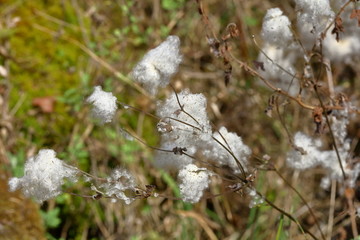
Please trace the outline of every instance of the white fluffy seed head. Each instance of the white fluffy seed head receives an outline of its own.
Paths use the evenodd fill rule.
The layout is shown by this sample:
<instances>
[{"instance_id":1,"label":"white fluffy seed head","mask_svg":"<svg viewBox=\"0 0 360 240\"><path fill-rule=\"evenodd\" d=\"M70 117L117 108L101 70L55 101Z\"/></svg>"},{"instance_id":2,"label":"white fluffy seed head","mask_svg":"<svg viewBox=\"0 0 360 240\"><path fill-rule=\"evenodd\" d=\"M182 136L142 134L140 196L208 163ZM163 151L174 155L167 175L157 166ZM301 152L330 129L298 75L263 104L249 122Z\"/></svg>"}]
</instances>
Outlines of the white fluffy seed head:
<instances>
[{"instance_id":1,"label":"white fluffy seed head","mask_svg":"<svg viewBox=\"0 0 360 240\"><path fill-rule=\"evenodd\" d=\"M184 167L185 166L193 162L193 159L185 155L175 155L175 154L171 152L157 151L155 158L154 165L155 167L163 169L170 171L177 171ZM171 150L177 147L181 147L180 143L179 143L175 141L170 141L162 140L162 142L160 146L161 149L170 150ZM186 150L186 154L193 155L197 152L195 147L187 147Z\"/></svg>"},{"instance_id":2,"label":"white fluffy seed head","mask_svg":"<svg viewBox=\"0 0 360 240\"><path fill-rule=\"evenodd\" d=\"M9 187L9 191L12 192L16 191L17 189L21 188L21 182L22 182L20 178L18 178L14 177L10 179L8 183Z\"/></svg>"},{"instance_id":3,"label":"white fluffy seed head","mask_svg":"<svg viewBox=\"0 0 360 240\"><path fill-rule=\"evenodd\" d=\"M25 165L24 176L20 178L11 178L9 181L9 185L10 191L14 191L18 189L21 189L25 196L34 198L37 202L41 203L46 200L53 198L62 193L61 187L64 182L64 177L74 182L77 181L77 174L79 173L77 169L64 163L64 162L56 158L56 151L49 149L39 150L39 154L28 159Z\"/></svg>"},{"instance_id":4,"label":"white fluffy seed head","mask_svg":"<svg viewBox=\"0 0 360 240\"><path fill-rule=\"evenodd\" d=\"M324 54L324 56L337 63L342 62L348 63L352 62L353 58L355 58L360 55L360 31L358 30L357 29L357 33L352 32L351 31L352 35L346 36L341 36L339 41L337 41L334 35L327 35L323 42Z\"/></svg>"},{"instance_id":5,"label":"white fluffy seed head","mask_svg":"<svg viewBox=\"0 0 360 240\"><path fill-rule=\"evenodd\" d=\"M211 128L209 120L207 114L207 102L205 96L202 94L191 94L188 90L184 90L176 95L174 92L165 102L158 104L157 115L161 118L166 122L172 127L172 131L164 133L163 136L170 139L178 139L180 142L182 137L185 143L189 143L193 138L196 142L198 138L206 140L211 136ZM179 120L179 121L172 120L168 119L170 117ZM186 112L181 111L180 104ZM178 103L177 96L179 100Z\"/></svg>"},{"instance_id":6,"label":"white fluffy seed head","mask_svg":"<svg viewBox=\"0 0 360 240\"><path fill-rule=\"evenodd\" d=\"M300 37L303 43L307 47L311 47L315 43L317 38L319 37L321 32L324 31L327 26L333 19L335 15L331 8L328 0L295 0L296 8L298 12L297 19L297 23L300 34Z\"/></svg>"},{"instance_id":7,"label":"white fluffy seed head","mask_svg":"<svg viewBox=\"0 0 360 240\"><path fill-rule=\"evenodd\" d=\"M209 141L211 138L211 129L206 110L206 98L201 94L191 94L187 89L177 94L180 104L186 112L182 112L174 92L165 102L158 104L157 115L162 118L161 125L158 129L161 133L161 149L171 150L176 147L187 149L186 153L190 155L195 154L198 148L205 142ZM176 155L173 153L159 152L155 159L155 165L158 167L170 170L179 170L185 165L191 163L192 159L184 155ZM177 121L172 119L177 119Z\"/></svg>"},{"instance_id":8,"label":"white fluffy seed head","mask_svg":"<svg viewBox=\"0 0 360 240\"><path fill-rule=\"evenodd\" d=\"M330 5L329 0L295 0L297 10L308 14L314 18L318 16L333 16L333 12L331 9Z\"/></svg>"},{"instance_id":9,"label":"white fluffy seed head","mask_svg":"<svg viewBox=\"0 0 360 240\"><path fill-rule=\"evenodd\" d=\"M317 148L321 146L321 142L313 140L313 139L304 134L300 132L297 132L294 137L294 143L297 148L290 151L287 155L287 162L289 166L295 169L299 169L301 170L309 168L316 166L319 162L318 159L320 152Z\"/></svg>"},{"instance_id":10,"label":"white fluffy seed head","mask_svg":"<svg viewBox=\"0 0 360 240\"><path fill-rule=\"evenodd\" d=\"M342 110L334 111L331 117L330 118L331 122L331 126L334 137L335 138L339 148L345 148L344 150L348 151L350 147L351 146L346 146L348 145L346 140L347 134L347 128L349 124L350 123L348 118L349 116L349 110L347 106L345 109L346 110Z\"/></svg>"},{"instance_id":11,"label":"white fluffy seed head","mask_svg":"<svg viewBox=\"0 0 360 240\"><path fill-rule=\"evenodd\" d=\"M264 203L264 199L259 195L257 193L255 189L253 189L247 188L246 190L248 194L248 195L251 199L249 203L249 208L251 208L259 206L263 204Z\"/></svg>"},{"instance_id":12,"label":"white fluffy seed head","mask_svg":"<svg viewBox=\"0 0 360 240\"><path fill-rule=\"evenodd\" d=\"M189 164L179 171L178 178L180 182L180 191L182 198L185 202L196 203L200 200L203 195L204 190L207 189L210 182L210 178L211 174L206 168L199 168L193 164Z\"/></svg>"},{"instance_id":13,"label":"white fluffy seed head","mask_svg":"<svg viewBox=\"0 0 360 240\"><path fill-rule=\"evenodd\" d=\"M228 148L238 160L245 171L247 171L247 166L249 166L248 159L251 154L251 150L248 146L244 144L241 138L237 134L227 131L226 127L221 127L219 131L214 133L213 137L218 140L221 144L214 140L209 141L207 145L205 145L206 148L202 151L205 157L213 161L222 165L230 167L236 174L241 172L235 159L224 147Z\"/></svg>"},{"instance_id":14,"label":"white fluffy seed head","mask_svg":"<svg viewBox=\"0 0 360 240\"><path fill-rule=\"evenodd\" d=\"M289 94L293 96L299 93L299 82L294 80L294 76L296 72L294 65L298 56L297 46L294 45L290 48L284 49L268 43L265 43L262 50L271 60L270 60L262 53L259 54L258 61L263 62L265 71L261 71L262 76L267 79L271 80L275 86L289 92ZM285 68L286 72L283 70Z\"/></svg>"},{"instance_id":15,"label":"white fluffy seed head","mask_svg":"<svg viewBox=\"0 0 360 240\"><path fill-rule=\"evenodd\" d=\"M150 94L155 95L157 92L159 87L164 87L169 84L171 77L178 71L178 67L182 59L180 52L180 39L176 36L169 36L166 40L157 47L149 51L143 58L134 68L132 72L132 76L135 81L141 83L146 89Z\"/></svg>"},{"instance_id":16,"label":"white fluffy seed head","mask_svg":"<svg viewBox=\"0 0 360 240\"><path fill-rule=\"evenodd\" d=\"M132 192L134 191L136 186L135 181L135 179L127 170L119 168L117 168L112 171L110 177L108 177L106 182L100 185L100 188L102 188L106 196L113 197L123 200L126 204L130 204L134 199L132 196L128 196L125 192L128 190Z\"/></svg>"},{"instance_id":17,"label":"white fluffy seed head","mask_svg":"<svg viewBox=\"0 0 360 240\"><path fill-rule=\"evenodd\" d=\"M315 140L304 134L300 132L295 134L294 143L297 148L302 148L299 150L291 150L287 155L287 162L289 166L295 169L303 170L314 167L321 166L327 171L327 175L323 179L321 183L321 187L325 188L329 187L330 180L335 179L339 181L343 181L343 172L342 172L337 154L335 150L320 150L321 144L320 140ZM353 165L348 163L347 160L349 153L349 144L341 144L341 138L344 137L342 133L337 140L339 141L338 150L341 161L345 174L347 177L347 182L348 186L353 187L357 178L358 178L360 171L360 164ZM340 129L343 127L339 127Z\"/></svg>"},{"instance_id":18,"label":"white fluffy seed head","mask_svg":"<svg viewBox=\"0 0 360 240\"><path fill-rule=\"evenodd\" d=\"M94 117L100 121L102 123L104 123L111 122L116 112L117 108L117 98L110 92L106 92L102 90L101 86L96 86L95 88L94 86L94 91L86 100L86 102L93 105L92 113Z\"/></svg>"},{"instance_id":19,"label":"white fluffy seed head","mask_svg":"<svg viewBox=\"0 0 360 240\"><path fill-rule=\"evenodd\" d=\"M293 35L290 29L291 24L287 16L284 16L282 11L278 8L273 8L268 10L263 20L261 35L264 41L278 47L286 47L292 39Z\"/></svg>"}]
</instances>

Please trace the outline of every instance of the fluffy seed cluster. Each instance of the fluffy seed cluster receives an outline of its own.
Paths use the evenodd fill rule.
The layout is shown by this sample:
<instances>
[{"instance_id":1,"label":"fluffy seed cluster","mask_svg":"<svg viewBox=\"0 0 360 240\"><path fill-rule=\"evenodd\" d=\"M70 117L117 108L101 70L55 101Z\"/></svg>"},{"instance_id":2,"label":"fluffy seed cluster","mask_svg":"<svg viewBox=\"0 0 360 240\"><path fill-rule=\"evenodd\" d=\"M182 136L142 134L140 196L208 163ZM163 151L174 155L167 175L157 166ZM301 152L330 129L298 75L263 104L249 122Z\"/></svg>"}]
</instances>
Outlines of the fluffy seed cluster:
<instances>
[{"instance_id":1,"label":"fluffy seed cluster","mask_svg":"<svg viewBox=\"0 0 360 240\"><path fill-rule=\"evenodd\" d=\"M249 208L251 208L259 206L263 204L264 202L264 200L261 196L257 194L256 190L252 189L248 189L248 193L251 198L251 200L249 204Z\"/></svg>"},{"instance_id":2,"label":"fluffy seed cluster","mask_svg":"<svg viewBox=\"0 0 360 240\"><path fill-rule=\"evenodd\" d=\"M132 196L127 196L126 191L134 192L136 186L134 177L126 170L124 169L116 168L107 179L107 181L98 187L102 188L106 196L113 197L123 200L126 204L130 204L134 199L134 197Z\"/></svg>"},{"instance_id":3,"label":"fluffy seed cluster","mask_svg":"<svg viewBox=\"0 0 360 240\"><path fill-rule=\"evenodd\" d=\"M86 100L86 102L93 105L92 113L94 117L98 119L101 123L104 123L111 122L116 112L117 108L117 98L110 92L106 92L102 90L101 86L96 86L95 88L94 86L94 91Z\"/></svg>"},{"instance_id":4,"label":"fluffy seed cluster","mask_svg":"<svg viewBox=\"0 0 360 240\"><path fill-rule=\"evenodd\" d=\"M300 32L300 36L303 43L307 47L311 47L316 41L320 34L327 26L333 19L335 15L331 8L328 0L295 0L296 6L298 13L297 18L297 22L298 28Z\"/></svg>"},{"instance_id":5,"label":"fluffy seed cluster","mask_svg":"<svg viewBox=\"0 0 360 240\"><path fill-rule=\"evenodd\" d=\"M294 144L298 147L287 154L287 162L289 166L295 169L303 170L318 166L320 166L326 169L328 173L322 180L321 185L324 189L328 187L332 179L342 180L342 172L337 155L335 150L320 150L321 144L320 140L315 140L300 132L297 132L294 137ZM348 161L350 146L349 142L345 139L346 135L346 127L348 123L347 119L342 119L333 119L332 127L337 144L339 154L344 171L348 178L347 184L351 187L353 187L360 172L360 163L353 166Z\"/></svg>"},{"instance_id":6,"label":"fluffy seed cluster","mask_svg":"<svg viewBox=\"0 0 360 240\"><path fill-rule=\"evenodd\" d=\"M349 112L350 106L346 106L348 107L345 107L345 110L339 111L333 111L333 113L331 117L331 126L334 136L334 137L337 141L337 145L338 143L342 149L350 150L349 142L345 140L347 136L347 128L350 122L349 121Z\"/></svg>"},{"instance_id":7,"label":"fluffy seed cluster","mask_svg":"<svg viewBox=\"0 0 360 240\"><path fill-rule=\"evenodd\" d=\"M352 19L349 17L343 17L346 16L351 16L353 8L347 6L341 14L342 24L344 31L339 33L339 41L336 40L335 35L331 34L327 34L323 42L324 55L335 63L344 62L348 64L352 63L354 59L357 59L360 54L360 29L356 23L356 19ZM345 0L341 0L337 1L331 1L334 12L338 12L340 9L346 2Z\"/></svg>"},{"instance_id":8,"label":"fluffy seed cluster","mask_svg":"<svg viewBox=\"0 0 360 240\"><path fill-rule=\"evenodd\" d=\"M324 55L331 60L338 63L343 61L347 63L351 63L352 59L358 57L360 54L360 30L356 29L355 33L351 31L352 35L347 34L346 36L342 36L338 42L335 37L329 35L325 38L323 43L324 47ZM346 28L347 30L350 28Z\"/></svg>"},{"instance_id":9,"label":"fluffy seed cluster","mask_svg":"<svg viewBox=\"0 0 360 240\"><path fill-rule=\"evenodd\" d=\"M294 95L298 94L299 90L299 85L298 81L293 78L296 73L294 66L294 64L297 58L296 46L287 49L281 48L265 43L265 44L262 50L268 57L268 58L262 53L259 54L258 60L264 64L264 71L260 72L263 77L274 82L275 82L276 86L283 89L283 90L288 91L290 95Z\"/></svg>"},{"instance_id":10,"label":"fluffy seed cluster","mask_svg":"<svg viewBox=\"0 0 360 240\"><path fill-rule=\"evenodd\" d=\"M264 40L268 43L277 47L282 47L288 45L289 42L292 41L293 35L290 29L291 24L287 16L284 16L282 11L278 8L273 8L268 10L263 20L261 35Z\"/></svg>"},{"instance_id":11,"label":"fluffy seed cluster","mask_svg":"<svg viewBox=\"0 0 360 240\"><path fill-rule=\"evenodd\" d=\"M34 198L37 202L41 203L62 193L61 187L64 182L64 177L74 182L77 181L78 170L75 168L66 164L61 160L56 158L56 151L49 149L39 150L37 155L28 159L25 165L24 176L20 178L11 178L9 181L9 187L10 191L14 191L18 189L21 189L25 196Z\"/></svg>"},{"instance_id":12,"label":"fluffy seed cluster","mask_svg":"<svg viewBox=\"0 0 360 240\"><path fill-rule=\"evenodd\" d=\"M163 102L158 104L157 114L161 119L157 126L158 130L161 134L161 144L160 148L171 152L158 151L155 160L155 165L160 168L173 171L178 171L178 179L180 183L180 188L183 199L188 202L194 203L199 201L204 191L208 186L211 174L204 168L199 168L193 164L193 159L187 155L194 156L198 153L216 164L228 166L236 173L240 172L239 168L233 157L224 147L228 149L239 161L245 170L247 169L247 159L252 152L242 141L240 137L233 133L228 132L224 127L220 129L220 133L213 133L209 122L206 110L206 98L201 94L191 94L187 89L177 94L173 93L170 97ZM218 139L217 143L213 138L214 138Z\"/></svg>"},{"instance_id":13,"label":"fluffy seed cluster","mask_svg":"<svg viewBox=\"0 0 360 240\"><path fill-rule=\"evenodd\" d=\"M293 41L293 37L290 27L291 23L279 8L273 8L268 10L263 20L261 35L264 42L262 49L263 53L259 54L258 61L263 62L264 69L260 72L263 77L274 82L275 86L287 91L290 95L294 96L299 93L300 86L299 82L294 76L296 72L295 65L302 57L307 62L309 61L308 57L298 53L303 52L302 47L310 51L314 45L319 46L321 39L323 52L323 56L335 63L345 63L350 64L360 56L360 29L354 20L348 17L341 17L341 25L345 31L339 31L335 34L331 33L331 29L334 29L334 22L335 14L333 8L337 13L346 2L345 0L334 1L324 0L295 0L297 16L297 30L299 39L301 40L302 46ZM348 7L343 9L342 16L351 16L353 8ZM307 78L311 77L310 71L305 69L304 74ZM325 36L321 35L330 24L330 29ZM268 59L265 55L266 54L271 60Z\"/></svg>"},{"instance_id":14,"label":"fluffy seed cluster","mask_svg":"<svg viewBox=\"0 0 360 240\"><path fill-rule=\"evenodd\" d=\"M304 18L306 18L314 25L321 22L321 18L326 17L324 16L333 17L334 16L334 12L332 10L330 6L329 0L295 0L297 10L300 11Z\"/></svg>"},{"instance_id":15,"label":"fluffy seed cluster","mask_svg":"<svg viewBox=\"0 0 360 240\"><path fill-rule=\"evenodd\" d=\"M157 115L172 126L172 130L169 134L165 135L170 138L177 138L179 133L182 132L182 134L194 134L194 131L201 130L201 132L211 132L211 128L209 122L206 109L207 103L205 96L202 94L191 94L188 90L184 90L176 95L174 92L164 103L159 103L157 110ZM169 119L169 117L182 121L188 124L188 125L181 122ZM181 105L187 113L181 111ZM199 137L207 137L202 135ZM200 128L200 130L195 128L194 127Z\"/></svg>"},{"instance_id":16,"label":"fluffy seed cluster","mask_svg":"<svg viewBox=\"0 0 360 240\"><path fill-rule=\"evenodd\" d=\"M290 93L290 95L296 95L299 91L299 85L297 81L294 81L295 70L294 65L298 56L299 47L293 40L293 35L290 28L291 24L287 16L283 15L283 12L278 8L273 8L268 10L263 20L261 35L264 42L264 45L262 51L259 55L258 60L264 64L264 69L262 69L261 74L263 77L274 82L276 86Z\"/></svg>"},{"instance_id":17,"label":"fluffy seed cluster","mask_svg":"<svg viewBox=\"0 0 360 240\"><path fill-rule=\"evenodd\" d=\"M297 28L302 45L307 49L311 49L315 44L319 44L319 39L321 37L324 56L334 62L341 62L350 63L359 56L360 52L360 29L357 25L355 20L348 17L341 17L342 22L341 25L345 30L336 34L332 34L328 30L326 36L319 35L333 22L335 15L334 11L337 13L346 2L345 0L334 1L324 0L295 0L297 16ZM273 8L268 10L263 20L261 35L265 43L263 49L269 56L275 51L270 48L282 49L282 51L274 56L270 56L274 61L288 70L297 61L290 62L286 52L290 51L294 51L297 57L301 57L298 53L302 51L296 43L292 41L293 37L290 27L290 21L279 8ZM266 72L264 77L272 79L276 77L276 73L281 79L285 78L272 62L266 62L266 58L262 57L259 61L264 61ZM351 16L353 8L348 7L343 10L342 16ZM330 29L334 29L332 25ZM338 34L338 40L336 37Z\"/></svg>"},{"instance_id":18,"label":"fluffy seed cluster","mask_svg":"<svg viewBox=\"0 0 360 240\"><path fill-rule=\"evenodd\" d=\"M218 164L225 166L229 166L236 173L240 173L240 170L236 161L232 155L224 148L224 146L237 158L246 172L247 170L248 158L251 154L250 148L244 144L241 138L237 134L229 132L225 127L221 127L219 131L214 133L213 136L217 141L213 140L207 144L207 148L203 150L203 154L209 159ZM220 142L221 144L217 143Z\"/></svg>"},{"instance_id":19,"label":"fluffy seed cluster","mask_svg":"<svg viewBox=\"0 0 360 240\"><path fill-rule=\"evenodd\" d=\"M170 78L178 71L178 67L182 59L180 52L180 39L176 36L169 36L166 40L157 47L149 51L143 58L135 67L132 72L132 76L135 81L141 83L147 90L150 94L155 95L157 92L159 87L164 87L169 84Z\"/></svg>"},{"instance_id":20,"label":"fluffy seed cluster","mask_svg":"<svg viewBox=\"0 0 360 240\"><path fill-rule=\"evenodd\" d=\"M180 192L184 201L192 203L198 202L202 196L205 189L207 189L210 182L210 178L211 174L206 168L199 168L193 164L189 164L179 171L178 175L178 179L180 182Z\"/></svg>"},{"instance_id":21,"label":"fluffy seed cluster","mask_svg":"<svg viewBox=\"0 0 360 240\"><path fill-rule=\"evenodd\" d=\"M203 94L191 94L187 89L177 94L173 93L165 102L158 104L157 115L162 119L158 126L158 130L162 133L161 138L161 147L159 148L172 150L176 147L182 148L186 148L186 153L192 155L198 150L199 146L208 141L211 137L211 129L206 110L207 102ZM169 153L159 152L155 160L155 166L170 170L179 170L184 166L192 162L192 159L184 155L169 155ZM181 111L180 104L186 112ZM179 100L178 103L177 96Z\"/></svg>"},{"instance_id":22,"label":"fluffy seed cluster","mask_svg":"<svg viewBox=\"0 0 360 240\"><path fill-rule=\"evenodd\" d=\"M297 148L298 149L294 149L288 153L287 160L288 164L293 168L302 170L310 168L315 166L319 164L320 163L319 158L320 150L319 152L318 148L321 147L321 142L313 139L301 132L297 132L294 137L294 143Z\"/></svg>"}]
</instances>

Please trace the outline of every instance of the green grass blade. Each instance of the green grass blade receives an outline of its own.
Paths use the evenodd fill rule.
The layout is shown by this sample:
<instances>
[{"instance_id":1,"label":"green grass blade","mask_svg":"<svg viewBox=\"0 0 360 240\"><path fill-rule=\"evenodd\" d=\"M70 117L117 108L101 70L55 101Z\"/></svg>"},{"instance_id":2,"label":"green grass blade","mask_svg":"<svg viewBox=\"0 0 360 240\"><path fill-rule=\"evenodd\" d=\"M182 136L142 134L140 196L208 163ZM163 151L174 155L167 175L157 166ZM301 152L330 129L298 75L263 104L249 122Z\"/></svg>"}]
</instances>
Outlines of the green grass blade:
<instances>
[{"instance_id":1,"label":"green grass blade","mask_svg":"<svg viewBox=\"0 0 360 240\"><path fill-rule=\"evenodd\" d=\"M281 217L278 228L276 236L276 240L280 240L285 239L284 236L285 236L284 233L283 229L284 219L282 214Z\"/></svg>"}]
</instances>

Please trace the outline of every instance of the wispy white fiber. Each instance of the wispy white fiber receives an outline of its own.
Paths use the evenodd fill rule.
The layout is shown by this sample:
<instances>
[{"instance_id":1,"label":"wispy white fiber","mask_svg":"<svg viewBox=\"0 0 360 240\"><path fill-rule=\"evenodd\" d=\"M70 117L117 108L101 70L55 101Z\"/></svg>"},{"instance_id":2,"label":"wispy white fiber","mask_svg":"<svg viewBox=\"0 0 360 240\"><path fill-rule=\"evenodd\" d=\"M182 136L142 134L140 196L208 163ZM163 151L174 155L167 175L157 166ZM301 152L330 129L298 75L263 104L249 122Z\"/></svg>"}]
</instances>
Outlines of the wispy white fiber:
<instances>
[{"instance_id":1,"label":"wispy white fiber","mask_svg":"<svg viewBox=\"0 0 360 240\"><path fill-rule=\"evenodd\" d=\"M37 155L28 159L25 164L24 176L20 178L11 178L9 181L9 187L10 191L14 191L18 189L21 189L25 196L34 198L37 202L41 203L62 193L61 187L64 182L64 177L74 182L77 181L78 169L68 165L56 157L56 151L49 149L39 150Z\"/></svg>"},{"instance_id":2,"label":"wispy white fiber","mask_svg":"<svg viewBox=\"0 0 360 240\"><path fill-rule=\"evenodd\" d=\"M187 202L194 203L198 202L201 198L205 189L207 189L210 182L210 178L211 174L206 168L199 168L193 164L189 164L179 171L178 178L180 182L180 192L183 200Z\"/></svg>"},{"instance_id":3,"label":"wispy white fiber","mask_svg":"<svg viewBox=\"0 0 360 240\"><path fill-rule=\"evenodd\" d=\"M164 87L169 84L170 78L178 71L178 67L182 59L180 52L180 39L176 36L169 36L166 40L157 47L149 51L143 58L134 68L132 72L132 76L135 81L141 83L150 94L155 95L157 92L159 87Z\"/></svg>"},{"instance_id":4,"label":"wispy white fiber","mask_svg":"<svg viewBox=\"0 0 360 240\"><path fill-rule=\"evenodd\" d=\"M94 117L98 119L101 123L104 123L111 122L116 112L117 108L117 103L116 105L117 98L110 92L106 92L102 90L101 86L97 86L95 87L94 88L94 92L87 98L86 102L93 105L92 113Z\"/></svg>"}]
</instances>

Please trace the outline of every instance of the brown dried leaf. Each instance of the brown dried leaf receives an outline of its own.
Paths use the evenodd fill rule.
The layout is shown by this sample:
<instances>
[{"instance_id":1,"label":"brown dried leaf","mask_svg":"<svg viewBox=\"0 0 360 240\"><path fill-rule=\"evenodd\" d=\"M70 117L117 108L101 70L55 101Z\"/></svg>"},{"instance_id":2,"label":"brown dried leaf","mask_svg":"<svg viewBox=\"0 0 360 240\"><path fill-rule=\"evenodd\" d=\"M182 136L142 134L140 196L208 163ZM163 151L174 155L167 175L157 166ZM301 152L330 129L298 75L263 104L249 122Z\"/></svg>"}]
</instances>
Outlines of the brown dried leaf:
<instances>
[{"instance_id":1,"label":"brown dried leaf","mask_svg":"<svg viewBox=\"0 0 360 240\"><path fill-rule=\"evenodd\" d=\"M353 9L351 15L350 14L350 19L352 19L356 18L358 21L358 27L360 27L360 9Z\"/></svg>"},{"instance_id":2,"label":"brown dried leaf","mask_svg":"<svg viewBox=\"0 0 360 240\"><path fill-rule=\"evenodd\" d=\"M224 66L224 77L225 85L227 86L229 83L231 78L232 72L232 66L228 59L225 56L223 60Z\"/></svg>"},{"instance_id":3,"label":"brown dried leaf","mask_svg":"<svg viewBox=\"0 0 360 240\"><path fill-rule=\"evenodd\" d=\"M219 48L220 48L220 42L213 38L211 38L207 37L207 40L210 47L210 52L216 56L214 57L220 57L221 55Z\"/></svg>"},{"instance_id":4,"label":"brown dried leaf","mask_svg":"<svg viewBox=\"0 0 360 240\"><path fill-rule=\"evenodd\" d=\"M1 83L0 86L0 95L4 94L7 90L8 89L7 85L6 85L3 83Z\"/></svg>"},{"instance_id":5,"label":"brown dried leaf","mask_svg":"<svg viewBox=\"0 0 360 240\"><path fill-rule=\"evenodd\" d=\"M240 36L239 35L239 31L237 25L235 23L231 23L227 26L226 30L227 28L227 31L232 39L233 38Z\"/></svg>"},{"instance_id":6,"label":"brown dried leaf","mask_svg":"<svg viewBox=\"0 0 360 240\"><path fill-rule=\"evenodd\" d=\"M48 97L44 97L34 98L32 102L32 105L40 108L40 110L44 113L52 113L54 110L55 98L50 96Z\"/></svg>"},{"instance_id":7,"label":"brown dried leaf","mask_svg":"<svg viewBox=\"0 0 360 240\"><path fill-rule=\"evenodd\" d=\"M350 188L346 188L344 194L347 199L354 199L355 194L354 189Z\"/></svg>"},{"instance_id":8,"label":"brown dried leaf","mask_svg":"<svg viewBox=\"0 0 360 240\"><path fill-rule=\"evenodd\" d=\"M340 36L340 32L344 32L344 28L342 24L342 20L340 16L336 17L335 21L335 25L332 31L333 32L331 33L336 35L336 39L338 43L340 39L339 34Z\"/></svg>"},{"instance_id":9,"label":"brown dried leaf","mask_svg":"<svg viewBox=\"0 0 360 240\"><path fill-rule=\"evenodd\" d=\"M346 106L346 105L349 101L349 100L348 96L343 93L338 93L335 98L335 105L338 106L344 106L342 107Z\"/></svg>"},{"instance_id":10,"label":"brown dried leaf","mask_svg":"<svg viewBox=\"0 0 360 240\"><path fill-rule=\"evenodd\" d=\"M355 158L360 157L360 138L358 138L358 141L355 147L353 152L353 156L351 157Z\"/></svg>"},{"instance_id":11,"label":"brown dried leaf","mask_svg":"<svg viewBox=\"0 0 360 240\"><path fill-rule=\"evenodd\" d=\"M316 107L313 111L313 115L314 123L316 124L316 128L315 132L318 134L320 134L322 132L321 129L322 123L323 109L320 107Z\"/></svg>"},{"instance_id":12,"label":"brown dried leaf","mask_svg":"<svg viewBox=\"0 0 360 240\"><path fill-rule=\"evenodd\" d=\"M264 62L262 62L254 60L253 63L256 69L262 69L260 70L265 71Z\"/></svg>"},{"instance_id":13,"label":"brown dried leaf","mask_svg":"<svg viewBox=\"0 0 360 240\"><path fill-rule=\"evenodd\" d=\"M268 100L268 105L266 109L265 110L266 115L270 117L271 119L272 117L272 111L275 104L275 97L273 94Z\"/></svg>"}]
</instances>

